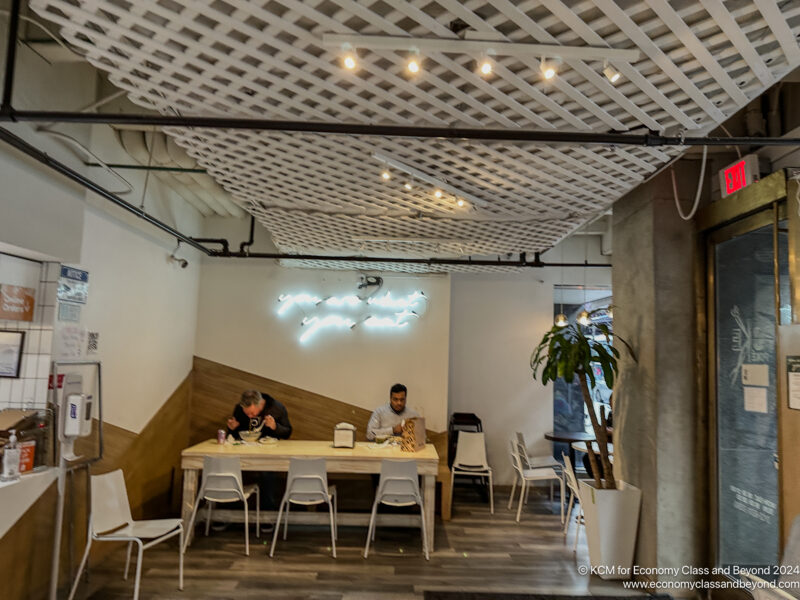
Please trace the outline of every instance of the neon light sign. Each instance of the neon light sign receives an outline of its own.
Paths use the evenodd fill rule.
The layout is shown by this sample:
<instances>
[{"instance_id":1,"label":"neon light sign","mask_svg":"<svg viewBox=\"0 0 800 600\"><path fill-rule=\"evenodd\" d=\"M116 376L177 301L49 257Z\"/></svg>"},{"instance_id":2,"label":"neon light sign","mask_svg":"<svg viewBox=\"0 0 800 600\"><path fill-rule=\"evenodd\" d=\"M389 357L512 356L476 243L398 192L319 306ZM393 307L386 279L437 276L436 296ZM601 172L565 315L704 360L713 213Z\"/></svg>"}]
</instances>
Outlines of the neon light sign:
<instances>
[{"instance_id":1,"label":"neon light sign","mask_svg":"<svg viewBox=\"0 0 800 600\"><path fill-rule=\"evenodd\" d=\"M352 329L361 324L368 329L405 329L412 319L419 318L426 311L428 299L422 291L416 291L404 297L392 297L390 291L382 295L363 298L353 295L322 297L308 293L290 294L281 294L278 299L280 306L277 312L280 316L287 315L294 307L302 311L305 315L300 324L303 329L299 339L301 343L307 341L320 331L327 329ZM348 311L348 315L326 312L330 309L339 309ZM362 314L353 314L358 312L360 308Z\"/></svg>"}]
</instances>

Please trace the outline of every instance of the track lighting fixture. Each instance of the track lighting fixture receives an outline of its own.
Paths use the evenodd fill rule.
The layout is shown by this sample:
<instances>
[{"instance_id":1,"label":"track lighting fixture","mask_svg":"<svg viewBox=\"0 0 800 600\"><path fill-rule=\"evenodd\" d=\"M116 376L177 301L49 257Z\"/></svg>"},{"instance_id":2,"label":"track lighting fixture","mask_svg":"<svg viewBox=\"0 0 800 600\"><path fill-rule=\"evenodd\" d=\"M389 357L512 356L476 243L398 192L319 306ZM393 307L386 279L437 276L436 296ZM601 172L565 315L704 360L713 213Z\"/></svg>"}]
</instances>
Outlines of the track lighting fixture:
<instances>
[{"instance_id":1,"label":"track lighting fixture","mask_svg":"<svg viewBox=\"0 0 800 600\"><path fill-rule=\"evenodd\" d=\"M462 39L325 33L322 37L322 45L331 48L341 48L352 55L353 63L345 63L345 68L351 70L356 68L357 58L356 49L388 51L410 52L405 66L410 75L416 75L422 71L420 52L454 54L466 54L477 58L477 73L486 78L494 72L493 56L511 56L526 60L536 57L552 57L547 63L542 59L541 71L544 79L549 80L557 75L558 60L581 60L585 61L600 60L631 64L641 59L641 52L637 49L610 48L606 46L576 46L556 44L533 44L501 41L497 39L488 39L485 32L475 31L467 28ZM622 75L611 67L604 67L603 72L612 83L616 83Z\"/></svg>"},{"instance_id":2,"label":"track lighting fixture","mask_svg":"<svg viewBox=\"0 0 800 600\"><path fill-rule=\"evenodd\" d=\"M540 63L540 70L545 80L550 80L554 78L556 74L556 65L555 61L548 61L543 57Z\"/></svg>"},{"instance_id":3,"label":"track lighting fixture","mask_svg":"<svg viewBox=\"0 0 800 600\"><path fill-rule=\"evenodd\" d=\"M418 53L412 53L409 57L406 64L406 68L409 73L413 75L418 74L421 70L421 59Z\"/></svg>"},{"instance_id":4,"label":"track lighting fixture","mask_svg":"<svg viewBox=\"0 0 800 600\"><path fill-rule=\"evenodd\" d=\"M605 60L604 63L603 73L610 82L614 85L621 77L621 73L610 66L607 60Z\"/></svg>"},{"instance_id":5,"label":"track lighting fixture","mask_svg":"<svg viewBox=\"0 0 800 600\"><path fill-rule=\"evenodd\" d=\"M384 164L388 168L404 173L411 177L404 186L407 190L412 189L416 186L416 183L424 183L430 185L434 190L433 195L438 199L442 198L446 192L456 198L462 198L467 202L467 206L481 208L487 206L487 202L450 184L445 180L434 177L392 156L378 152L372 153L372 158Z\"/></svg>"},{"instance_id":6,"label":"track lighting fixture","mask_svg":"<svg viewBox=\"0 0 800 600\"><path fill-rule=\"evenodd\" d=\"M478 66L478 72L481 76L486 77L490 76L493 72L494 66L494 62L488 55L484 54L480 58L477 62Z\"/></svg>"}]
</instances>

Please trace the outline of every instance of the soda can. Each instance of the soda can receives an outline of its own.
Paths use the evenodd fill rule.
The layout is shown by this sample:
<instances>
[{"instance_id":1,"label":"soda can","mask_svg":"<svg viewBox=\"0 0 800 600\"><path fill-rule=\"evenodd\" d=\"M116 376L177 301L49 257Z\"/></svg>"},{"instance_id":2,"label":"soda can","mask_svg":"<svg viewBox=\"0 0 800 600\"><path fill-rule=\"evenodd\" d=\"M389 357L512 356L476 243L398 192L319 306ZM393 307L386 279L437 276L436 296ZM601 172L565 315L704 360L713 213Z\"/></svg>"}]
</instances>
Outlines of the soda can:
<instances>
[{"instance_id":1,"label":"soda can","mask_svg":"<svg viewBox=\"0 0 800 600\"><path fill-rule=\"evenodd\" d=\"M220 428L217 432L217 443L220 444L224 444L226 440L226 431Z\"/></svg>"}]
</instances>

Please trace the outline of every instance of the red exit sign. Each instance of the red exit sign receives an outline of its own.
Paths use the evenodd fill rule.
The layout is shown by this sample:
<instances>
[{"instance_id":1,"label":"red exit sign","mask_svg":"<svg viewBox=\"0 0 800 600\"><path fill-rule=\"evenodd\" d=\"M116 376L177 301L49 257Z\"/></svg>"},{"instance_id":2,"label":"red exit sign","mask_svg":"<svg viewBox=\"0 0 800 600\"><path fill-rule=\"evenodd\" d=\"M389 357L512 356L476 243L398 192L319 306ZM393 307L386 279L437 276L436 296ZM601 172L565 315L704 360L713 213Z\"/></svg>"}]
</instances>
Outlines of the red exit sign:
<instances>
[{"instance_id":1,"label":"red exit sign","mask_svg":"<svg viewBox=\"0 0 800 600\"><path fill-rule=\"evenodd\" d=\"M759 157L753 153L745 156L723 169L719 172L721 195L723 198L740 190L759 180Z\"/></svg>"}]
</instances>

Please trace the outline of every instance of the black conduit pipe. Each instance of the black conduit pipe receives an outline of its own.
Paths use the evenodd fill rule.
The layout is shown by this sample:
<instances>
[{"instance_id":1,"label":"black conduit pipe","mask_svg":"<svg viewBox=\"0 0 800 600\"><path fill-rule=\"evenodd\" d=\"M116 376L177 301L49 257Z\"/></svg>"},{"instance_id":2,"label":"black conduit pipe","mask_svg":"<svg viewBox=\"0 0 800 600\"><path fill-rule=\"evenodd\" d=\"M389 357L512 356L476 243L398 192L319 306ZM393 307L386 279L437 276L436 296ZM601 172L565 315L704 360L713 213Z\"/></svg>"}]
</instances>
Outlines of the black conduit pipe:
<instances>
[{"instance_id":1,"label":"black conduit pipe","mask_svg":"<svg viewBox=\"0 0 800 600\"><path fill-rule=\"evenodd\" d=\"M254 235L255 217L251 214L249 233L249 239L246 241L241 243L239 249L239 253L249 253L249 248L253 245L254 241Z\"/></svg>"},{"instance_id":2,"label":"black conduit pipe","mask_svg":"<svg viewBox=\"0 0 800 600\"><path fill-rule=\"evenodd\" d=\"M16 62L16 48L21 0L12 0L9 20L5 70L3 91L2 98L0 105L0 114L4 117L11 114L13 110L11 103L13 90L14 77Z\"/></svg>"},{"instance_id":3,"label":"black conduit pipe","mask_svg":"<svg viewBox=\"0 0 800 600\"><path fill-rule=\"evenodd\" d=\"M6 111L0 112L0 121L97 124L220 129L237 129L324 134L427 138L490 141L617 145L624 146L796 146L800 145L800 137L710 137L662 136L655 132L643 134L574 132L519 129L479 129L451 127L436 127L325 122L295 121L220 117L125 114L105 114L57 111L18 111L9 107Z\"/></svg>"}]
</instances>

